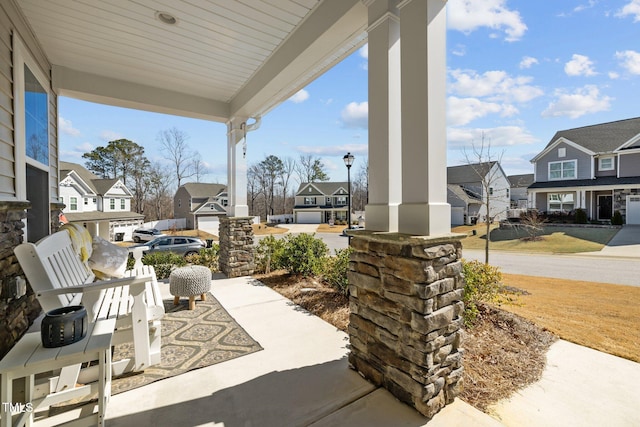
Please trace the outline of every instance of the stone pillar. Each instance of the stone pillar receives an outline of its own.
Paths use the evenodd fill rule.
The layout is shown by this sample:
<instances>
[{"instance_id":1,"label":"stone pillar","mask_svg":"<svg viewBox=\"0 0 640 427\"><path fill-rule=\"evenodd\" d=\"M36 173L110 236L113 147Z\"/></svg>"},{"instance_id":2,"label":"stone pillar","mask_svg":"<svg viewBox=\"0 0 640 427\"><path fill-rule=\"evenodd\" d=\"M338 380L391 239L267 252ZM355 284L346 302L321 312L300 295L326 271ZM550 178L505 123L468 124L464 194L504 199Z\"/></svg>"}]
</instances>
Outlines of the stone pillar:
<instances>
[{"instance_id":1,"label":"stone pillar","mask_svg":"<svg viewBox=\"0 0 640 427\"><path fill-rule=\"evenodd\" d=\"M220 243L219 262L220 269L228 278L246 276L253 274L255 268L254 257L253 234L252 221L252 217L224 217L220 218L219 233Z\"/></svg>"},{"instance_id":2,"label":"stone pillar","mask_svg":"<svg viewBox=\"0 0 640 427\"><path fill-rule=\"evenodd\" d=\"M400 23L397 7L398 0L369 0L365 3L368 8L368 50L369 138L368 144L369 156L369 169L376 172L369 175L369 200L365 208L366 226L368 230L398 232L398 207L401 201L402 190L401 175L401 125L402 121L400 71Z\"/></svg>"},{"instance_id":3,"label":"stone pillar","mask_svg":"<svg viewBox=\"0 0 640 427\"><path fill-rule=\"evenodd\" d=\"M385 387L400 400L414 407L427 417L432 417L460 393L462 384L462 351L460 347L463 306L462 298L464 285L461 260L461 235L451 235L444 237L414 237L397 233L377 233L362 231L353 233L351 243L352 251L348 274L351 312L349 330L351 349L349 360L351 366L374 384Z\"/></svg>"},{"instance_id":4,"label":"stone pillar","mask_svg":"<svg viewBox=\"0 0 640 427\"><path fill-rule=\"evenodd\" d=\"M399 232L414 235L432 236L450 234L451 209L447 201L446 147L446 2L441 0L405 0L399 3L401 32L401 56L402 166L402 202L399 207Z\"/></svg>"},{"instance_id":5,"label":"stone pillar","mask_svg":"<svg viewBox=\"0 0 640 427\"><path fill-rule=\"evenodd\" d=\"M24 217L26 219L26 210L32 206L27 202L1 202L0 207L0 359L13 347L16 341L23 335L42 310L31 288L26 285L24 274L13 252L14 247L23 242Z\"/></svg>"}]
</instances>

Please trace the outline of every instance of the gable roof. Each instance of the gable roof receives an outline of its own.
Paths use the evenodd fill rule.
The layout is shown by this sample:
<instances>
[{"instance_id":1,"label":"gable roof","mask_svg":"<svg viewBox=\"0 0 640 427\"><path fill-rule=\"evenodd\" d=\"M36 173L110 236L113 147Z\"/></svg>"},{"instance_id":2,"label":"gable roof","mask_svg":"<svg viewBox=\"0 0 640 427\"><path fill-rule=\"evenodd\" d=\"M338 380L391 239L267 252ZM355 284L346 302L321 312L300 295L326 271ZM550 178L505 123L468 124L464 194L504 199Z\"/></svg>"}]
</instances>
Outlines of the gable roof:
<instances>
[{"instance_id":1,"label":"gable roof","mask_svg":"<svg viewBox=\"0 0 640 427\"><path fill-rule=\"evenodd\" d=\"M512 188L520 188L524 187L525 188L534 183L534 174L522 174L520 175L514 175L508 176L508 179Z\"/></svg>"},{"instance_id":2,"label":"gable roof","mask_svg":"<svg viewBox=\"0 0 640 427\"><path fill-rule=\"evenodd\" d=\"M185 189L192 198L205 198L218 196L222 191L226 192L226 185L222 184L212 183L199 183L191 182L189 183L184 183L181 187Z\"/></svg>"},{"instance_id":3,"label":"gable roof","mask_svg":"<svg viewBox=\"0 0 640 427\"><path fill-rule=\"evenodd\" d=\"M640 117L628 119L566 130L558 131L547 145L544 151L555 143L562 137L594 153L603 153L615 151L634 137L640 134Z\"/></svg>"},{"instance_id":4,"label":"gable roof","mask_svg":"<svg viewBox=\"0 0 640 427\"><path fill-rule=\"evenodd\" d=\"M69 162L61 161L59 162L60 172L60 180L62 181L65 176L69 175L73 170L78 176L94 193L99 194L94 182L94 181L100 178L88 170L80 164Z\"/></svg>"},{"instance_id":5,"label":"gable roof","mask_svg":"<svg viewBox=\"0 0 640 427\"><path fill-rule=\"evenodd\" d=\"M466 183L479 182L481 178L485 177L497 162L498 161L487 162L456 166L447 167L447 184L461 184Z\"/></svg>"},{"instance_id":6,"label":"gable roof","mask_svg":"<svg viewBox=\"0 0 640 427\"><path fill-rule=\"evenodd\" d=\"M309 185L313 186L320 191L323 195L331 195L336 193L341 188L347 191L348 186L348 182L335 182L326 181L322 182L310 182L301 183L295 195L302 195L301 192Z\"/></svg>"}]
</instances>

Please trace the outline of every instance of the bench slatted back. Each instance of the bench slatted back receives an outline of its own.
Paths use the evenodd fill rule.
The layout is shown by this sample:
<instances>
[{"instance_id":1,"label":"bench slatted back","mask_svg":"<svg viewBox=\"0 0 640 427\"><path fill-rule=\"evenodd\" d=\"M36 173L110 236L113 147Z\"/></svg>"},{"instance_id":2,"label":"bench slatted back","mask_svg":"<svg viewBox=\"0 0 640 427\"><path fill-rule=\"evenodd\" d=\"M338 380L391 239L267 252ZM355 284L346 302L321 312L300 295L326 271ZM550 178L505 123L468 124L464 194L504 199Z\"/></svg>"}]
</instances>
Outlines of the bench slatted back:
<instances>
[{"instance_id":1,"label":"bench slatted back","mask_svg":"<svg viewBox=\"0 0 640 427\"><path fill-rule=\"evenodd\" d=\"M81 262L72 245L68 231L63 230L42 239L35 244L31 243L24 243L17 246L14 251L27 278L32 288L36 292L51 289L62 288L94 282L95 276L86 264ZM72 304L80 304L81 294L64 294L56 296L43 296L38 298L43 310L47 311Z\"/></svg>"}]
</instances>

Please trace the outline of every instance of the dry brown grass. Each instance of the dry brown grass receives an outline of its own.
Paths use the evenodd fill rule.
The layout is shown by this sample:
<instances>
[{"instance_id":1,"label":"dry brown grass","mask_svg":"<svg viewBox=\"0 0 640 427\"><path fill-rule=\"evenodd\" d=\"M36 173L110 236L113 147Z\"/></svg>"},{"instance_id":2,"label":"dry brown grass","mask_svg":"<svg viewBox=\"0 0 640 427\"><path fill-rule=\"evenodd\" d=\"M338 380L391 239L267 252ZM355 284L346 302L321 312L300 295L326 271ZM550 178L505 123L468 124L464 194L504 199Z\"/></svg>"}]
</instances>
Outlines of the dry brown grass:
<instances>
[{"instance_id":1,"label":"dry brown grass","mask_svg":"<svg viewBox=\"0 0 640 427\"><path fill-rule=\"evenodd\" d=\"M640 363L640 287L636 287L559 279L503 274L503 281L505 285L528 291L527 295L520 296L520 305L504 305L504 309L529 319L566 340L601 351L635 361Z\"/></svg>"},{"instance_id":2,"label":"dry brown grass","mask_svg":"<svg viewBox=\"0 0 640 427\"><path fill-rule=\"evenodd\" d=\"M197 237L203 239L203 240L210 239L217 241L219 240L217 236L202 230L178 230L174 231L170 230L166 230L161 232L164 234L171 235L184 236Z\"/></svg>"},{"instance_id":3,"label":"dry brown grass","mask_svg":"<svg viewBox=\"0 0 640 427\"><path fill-rule=\"evenodd\" d=\"M264 223L258 224L252 224L254 235L262 235L281 234L286 233L287 229L285 228L270 226Z\"/></svg>"},{"instance_id":4,"label":"dry brown grass","mask_svg":"<svg viewBox=\"0 0 640 427\"><path fill-rule=\"evenodd\" d=\"M324 223L319 225L316 232L321 233L342 233L342 231L348 226L344 225L337 225L331 226L328 224Z\"/></svg>"}]
</instances>

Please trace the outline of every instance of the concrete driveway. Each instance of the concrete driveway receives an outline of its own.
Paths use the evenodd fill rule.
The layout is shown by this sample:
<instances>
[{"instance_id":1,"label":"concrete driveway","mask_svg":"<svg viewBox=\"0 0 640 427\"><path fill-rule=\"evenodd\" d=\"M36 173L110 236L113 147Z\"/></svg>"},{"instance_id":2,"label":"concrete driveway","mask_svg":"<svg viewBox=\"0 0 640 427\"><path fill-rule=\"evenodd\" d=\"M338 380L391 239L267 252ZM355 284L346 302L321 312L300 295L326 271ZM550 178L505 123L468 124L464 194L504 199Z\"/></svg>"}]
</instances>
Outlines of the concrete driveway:
<instances>
[{"instance_id":1,"label":"concrete driveway","mask_svg":"<svg viewBox=\"0 0 640 427\"><path fill-rule=\"evenodd\" d=\"M640 258L640 225L624 225L611 240L601 251L595 252L584 253L580 255L598 256L634 258Z\"/></svg>"}]
</instances>

